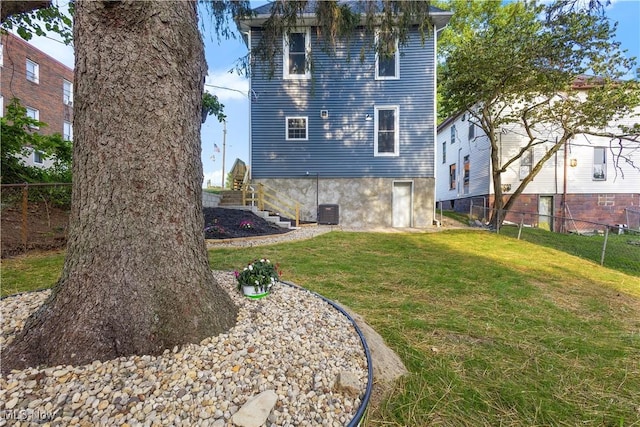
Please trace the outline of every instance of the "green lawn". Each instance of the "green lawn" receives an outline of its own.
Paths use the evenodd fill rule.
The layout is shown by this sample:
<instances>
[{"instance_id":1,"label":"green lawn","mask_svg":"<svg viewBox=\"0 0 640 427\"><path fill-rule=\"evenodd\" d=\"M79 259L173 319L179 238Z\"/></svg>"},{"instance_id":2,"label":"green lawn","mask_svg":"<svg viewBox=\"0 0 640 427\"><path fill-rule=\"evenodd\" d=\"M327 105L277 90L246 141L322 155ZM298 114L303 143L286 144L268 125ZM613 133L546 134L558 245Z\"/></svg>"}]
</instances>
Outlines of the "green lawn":
<instances>
[{"instance_id":1,"label":"green lawn","mask_svg":"<svg viewBox=\"0 0 640 427\"><path fill-rule=\"evenodd\" d=\"M601 235L589 236L585 235L552 233L538 228L523 228L520 239L540 245L556 249L600 264L605 237ZM610 232L606 240L606 247L604 261L604 266L630 274L640 276L640 232L619 235ZM505 226L500 229L500 234L511 237L518 237L518 227L512 226Z\"/></svg>"},{"instance_id":2,"label":"green lawn","mask_svg":"<svg viewBox=\"0 0 640 427\"><path fill-rule=\"evenodd\" d=\"M333 232L305 241L260 247L212 250L209 255L215 269L237 269L256 258L267 257L280 264L284 278L352 307L367 320L402 358L411 372L383 405L369 413L366 425L401 426L592 425L623 426L640 425L640 278L551 248L487 232L462 230L437 233L389 234ZM2 260L3 291L12 271L36 262L32 256L16 265L13 260ZM55 281L47 279L31 280L37 269L17 280L41 286ZM51 266L39 268L58 271L63 260L58 254ZM9 289L19 287L10 281Z\"/></svg>"}]
</instances>

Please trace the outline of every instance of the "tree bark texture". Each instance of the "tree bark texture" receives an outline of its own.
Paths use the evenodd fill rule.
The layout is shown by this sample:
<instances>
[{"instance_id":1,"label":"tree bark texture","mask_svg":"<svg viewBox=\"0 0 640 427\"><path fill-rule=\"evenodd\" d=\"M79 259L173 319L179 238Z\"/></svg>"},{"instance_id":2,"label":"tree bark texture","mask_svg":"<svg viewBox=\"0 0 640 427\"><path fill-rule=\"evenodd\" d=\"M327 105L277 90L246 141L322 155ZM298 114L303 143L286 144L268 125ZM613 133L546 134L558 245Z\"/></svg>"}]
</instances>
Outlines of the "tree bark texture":
<instances>
[{"instance_id":1,"label":"tree bark texture","mask_svg":"<svg viewBox=\"0 0 640 427\"><path fill-rule=\"evenodd\" d=\"M67 254L62 275L50 299L29 319L24 330L4 353L2 370L38 365L81 364L135 354L158 354L167 348L219 334L235 324L237 309L227 294L215 282L209 266L205 243L201 193L202 173L200 138L201 101L206 67L195 2L135 1L116 2L80 1L76 3L74 34L76 53L75 76L73 193Z\"/></svg>"}]
</instances>

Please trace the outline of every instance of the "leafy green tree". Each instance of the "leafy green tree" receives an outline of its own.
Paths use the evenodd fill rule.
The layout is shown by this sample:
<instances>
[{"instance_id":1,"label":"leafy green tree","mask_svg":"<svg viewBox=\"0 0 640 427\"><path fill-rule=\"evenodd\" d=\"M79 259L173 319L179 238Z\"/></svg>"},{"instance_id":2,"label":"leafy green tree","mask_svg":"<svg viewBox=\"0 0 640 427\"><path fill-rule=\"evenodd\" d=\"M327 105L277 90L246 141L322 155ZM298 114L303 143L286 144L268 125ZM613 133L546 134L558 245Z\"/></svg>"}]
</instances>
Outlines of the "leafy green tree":
<instances>
[{"instance_id":1,"label":"leafy green tree","mask_svg":"<svg viewBox=\"0 0 640 427\"><path fill-rule=\"evenodd\" d=\"M224 109L224 104L220 103L216 95L211 94L204 91L202 101L202 123L204 123L209 115L215 116L219 122L223 122L226 118L226 116L223 111Z\"/></svg>"},{"instance_id":2,"label":"leafy green tree","mask_svg":"<svg viewBox=\"0 0 640 427\"><path fill-rule=\"evenodd\" d=\"M0 28L4 30L15 30L24 40L29 40L35 35L40 36L44 36L51 32L58 34L61 36L65 43L70 44L72 40L71 18L63 13L57 6L53 5L52 0L42 0L20 1L11 0L9 1L3 1L0 10L0 20L1 24ZM73 13L74 2L69 2L69 8Z\"/></svg>"},{"instance_id":3,"label":"leafy green tree","mask_svg":"<svg viewBox=\"0 0 640 427\"><path fill-rule=\"evenodd\" d=\"M41 134L34 130L44 128L47 124L34 119L26 115L26 108L21 105L19 99L15 98L8 104L5 116L0 118L1 167L2 174L1 178L3 184L12 183L35 182L71 182L71 165L72 145L70 141L65 141L60 134L46 135ZM21 157L31 154L31 150L39 151L44 159L51 158L54 162L53 167L45 169L26 165Z\"/></svg>"},{"instance_id":4,"label":"leafy green tree","mask_svg":"<svg viewBox=\"0 0 640 427\"><path fill-rule=\"evenodd\" d=\"M604 130L611 121L634 115L634 108L640 104L638 83L619 79L633 68L635 60L626 58L618 43L614 41L615 29L601 14L568 9L548 20L540 19L548 9L531 3L518 2L502 5L488 4L481 8L473 4L459 15L469 19L462 38L451 36L440 82L444 112L448 114L464 112L486 133L491 149L491 164L496 210L509 209L550 158L577 134L606 136L623 148L621 154L638 148L639 127ZM540 145L546 146L546 152L533 166L530 173L505 201L502 192L502 175L530 149ZM521 128L525 143L511 157L500 151L500 129L515 127ZM573 84L581 78L591 89L582 91ZM500 217L494 216L491 221L499 226ZM456 2L459 8L465 8L465 2Z\"/></svg>"}]
</instances>

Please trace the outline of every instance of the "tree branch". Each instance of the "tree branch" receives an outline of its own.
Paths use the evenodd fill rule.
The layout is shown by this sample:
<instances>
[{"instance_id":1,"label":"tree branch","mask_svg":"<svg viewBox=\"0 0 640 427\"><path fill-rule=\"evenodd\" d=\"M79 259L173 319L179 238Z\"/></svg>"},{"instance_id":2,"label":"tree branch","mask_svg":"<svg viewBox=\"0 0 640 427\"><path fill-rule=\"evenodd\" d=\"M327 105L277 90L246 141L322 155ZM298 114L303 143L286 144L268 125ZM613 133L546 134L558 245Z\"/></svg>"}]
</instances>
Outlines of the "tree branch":
<instances>
[{"instance_id":1,"label":"tree branch","mask_svg":"<svg viewBox=\"0 0 640 427\"><path fill-rule=\"evenodd\" d=\"M16 14L26 13L31 12L38 9L51 7L49 6L53 5L51 0L34 0L28 1L20 0L22 1L10 0L3 0L0 12L0 23L5 21L8 18Z\"/></svg>"}]
</instances>

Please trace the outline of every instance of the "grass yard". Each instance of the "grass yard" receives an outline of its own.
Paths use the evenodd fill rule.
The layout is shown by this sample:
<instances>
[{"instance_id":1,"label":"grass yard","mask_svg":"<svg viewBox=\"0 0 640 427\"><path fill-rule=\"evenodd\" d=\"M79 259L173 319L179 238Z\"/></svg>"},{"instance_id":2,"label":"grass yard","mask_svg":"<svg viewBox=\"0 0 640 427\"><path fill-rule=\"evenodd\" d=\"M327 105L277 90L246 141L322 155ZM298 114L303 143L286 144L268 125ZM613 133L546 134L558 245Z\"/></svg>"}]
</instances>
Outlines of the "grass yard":
<instances>
[{"instance_id":1,"label":"grass yard","mask_svg":"<svg viewBox=\"0 0 640 427\"><path fill-rule=\"evenodd\" d=\"M605 237L598 235L594 236L554 233L536 228L523 228L520 239L539 245L557 249L570 254L595 262L600 264ZM609 233L607 240L604 262L604 266L640 277L640 233L635 232L621 235ZM500 234L517 238L518 232L518 226L505 226L500 229Z\"/></svg>"},{"instance_id":2,"label":"grass yard","mask_svg":"<svg viewBox=\"0 0 640 427\"><path fill-rule=\"evenodd\" d=\"M262 247L212 250L209 255L215 269L239 269L255 258L267 257L280 264L284 278L351 307L368 321L403 359L410 372L385 403L368 414L366 426L421 426L574 425L640 426L640 278L553 249L481 231L464 231L421 234L384 234L333 232L309 240ZM20 287L8 279L40 286L55 283L37 270L59 271L63 258L56 254L49 265L36 257L2 261L3 291ZM14 274L35 262L44 264L21 278Z\"/></svg>"}]
</instances>

